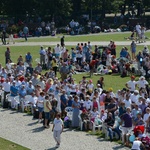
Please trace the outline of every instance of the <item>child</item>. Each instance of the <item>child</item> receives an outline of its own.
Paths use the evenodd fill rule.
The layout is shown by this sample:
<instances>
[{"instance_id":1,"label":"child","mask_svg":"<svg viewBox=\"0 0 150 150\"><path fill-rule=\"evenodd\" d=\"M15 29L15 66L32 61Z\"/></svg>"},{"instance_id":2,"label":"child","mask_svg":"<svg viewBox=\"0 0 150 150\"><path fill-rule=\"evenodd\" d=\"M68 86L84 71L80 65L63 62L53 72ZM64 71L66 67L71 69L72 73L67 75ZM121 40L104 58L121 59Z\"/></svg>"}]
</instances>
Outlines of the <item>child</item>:
<instances>
[{"instance_id":1,"label":"child","mask_svg":"<svg viewBox=\"0 0 150 150\"><path fill-rule=\"evenodd\" d=\"M55 119L54 119L52 131L53 132L53 136L56 142L56 147L58 148L60 145L60 136L62 132L64 127L63 122L59 113L58 113Z\"/></svg>"}]
</instances>

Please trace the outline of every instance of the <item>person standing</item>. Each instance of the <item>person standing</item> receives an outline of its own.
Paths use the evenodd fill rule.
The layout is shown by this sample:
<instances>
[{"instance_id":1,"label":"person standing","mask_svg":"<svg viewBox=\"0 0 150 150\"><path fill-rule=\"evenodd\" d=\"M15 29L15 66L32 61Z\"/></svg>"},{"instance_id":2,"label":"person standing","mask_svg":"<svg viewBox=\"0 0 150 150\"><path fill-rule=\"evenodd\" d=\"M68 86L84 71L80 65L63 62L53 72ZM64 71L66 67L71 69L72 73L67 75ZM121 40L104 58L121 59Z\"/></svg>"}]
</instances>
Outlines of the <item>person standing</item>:
<instances>
[{"instance_id":1,"label":"person standing","mask_svg":"<svg viewBox=\"0 0 150 150\"><path fill-rule=\"evenodd\" d=\"M5 62L7 65L8 61L9 59L11 62L10 55L10 48L8 46L5 52Z\"/></svg>"},{"instance_id":2,"label":"person standing","mask_svg":"<svg viewBox=\"0 0 150 150\"><path fill-rule=\"evenodd\" d=\"M131 78L132 79L125 84L125 85L130 91L132 93L135 91L137 83L135 80L135 76L132 75Z\"/></svg>"},{"instance_id":3,"label":"person standing","mask_svg":"<svg viewBox=\"0 0 150 150\"><path fill-rule=\"evenodd\" d=\"M38 97L37 104L38 109L39 113L39 117L38 121L40 124L40 120L42 123L42 115L44 108L44 104L45 94L42 90L42 92L40 92L40 96Z\"/></svg>"},{"instance_id":4,"label":"person standing","mask_svg":"<svg viewBox=\"0 0 150 150\"><path fill-rule=\"evenodd\" d=\"M67 63L63 63L63 66L60 68L60 72L62 81L65 81L63 80L67 79L67 75L69 72L69 70L66 64Z\"/></svg>"},{"instance_id":5,"label":"person standing","mask_svg":"<svg viewBox=\"0 0 150 150\"><path fill-rule=\"evenodd\" d=\"M15 41L14 41L12 29L11 29L9 33L9 39L7 44L11 43L9 42L12 41L14 45L15 43Z\"/></svg>"},{"instance_id":6,"label":"person standing","mask_svg":"<svg viewBox=\"0 0 150 150\"><path fill-rule=\"evenodd\" d=\"M64 45L64 38L66 37L63 36L60 41L62 48Z\"/></svg>"},{"instance_id":7,"label":"person standing","mask_svg":"<svg viewBox=\"0 0 150 150\"><path fill-rule=\"evenodd\" d=\"M79 120L78 116L80 111L80 107L81 107L79 102L78 101L78 97L76 96L75 95L74 100L72 104L73 111L72 120L72 127L79 127Z\"/></svg>"},{"instance_id":8,"label":"person standing","mask_svg":"<svg viewBox=\"0 0 150 150\"><path fill-rule=\"evenodd\" d=\"M30 52L28 52L25 56L25 62L29 64L32 62L32 57Z\"/></svg>"},{"instance_id":9,"label":"person standing","mask_svg":"<svg viewBox=\"0 0 150 150\"><path fill-rule=\"evenodd\" d=\"M27 41L27 36L29 32L29 28L25 25L23 29L24 37L25 37L25 41Z\"/></svg>"},{"instance_id":10,"label":"person standing","mask_svg":"<svg viewBox=\"0 0 150 150\"><path fill-rule=\"evenodd\" d=\"M136 44L134 40L133 40L131 44L131 48L132 58L133 61L135 58L136 48Z\"/></svg>"},{"instance_id":11,"label":"person standing","mask_svg":"<svg viewBox=\"0 0 150 150\"><path fill-rule=\"evenodd\" d=\"M57 61L54 55L51 62L51 63L53 71L55 72L55 76L57 76L57 70L58 66L57 65Z\"/></svg>"},{"instance_id":12,"label":"person standing","mask_svg":"<svg viewBox=\"0 0 150 150\"><path fill-rule=\"evenodd\" d=\"M42 45L39 53L40 55L40 64L44 70L45 68L46 70L46 65L45 60L46 52L44 48L43 47Z\"/></svg>"},{"instance_id":13,"label":"person standing","mask_svg":"<svg viewBox=\"0 0 150 150\"><path fill-rule=\"evenodd\" d=\"M1 38L3 45L6 45L6 32L5 28L3 28Z\"/></svg>"},{"instance_id":14,"label":"person standing","mask_svg":"<svg viewBox=\"0 0 150 150\"><path fill-rule=\"evenodd\" d=\"M63 123L62 118L61 120L61 115L58 113L55 119L54 119L52 131L53 132L53 136L56 142L56 146L57 148L61 145L60 144L61 140L60 142L61 137L60 136L63 131L64 126Z\"/></svg>"},{"instance_id":15,"label":"person standing","mask_svg":"<svg viewBox=\"0 0 150 150\"><path fill-rule=\"evenodd\" d=\"M52 108L51 104L49 100L49 96L45 96L44 105L44 109L45 119L44 126L45 128L49 128L50 114L50 110L51 112Z\"/></svg>"}]
</instances>

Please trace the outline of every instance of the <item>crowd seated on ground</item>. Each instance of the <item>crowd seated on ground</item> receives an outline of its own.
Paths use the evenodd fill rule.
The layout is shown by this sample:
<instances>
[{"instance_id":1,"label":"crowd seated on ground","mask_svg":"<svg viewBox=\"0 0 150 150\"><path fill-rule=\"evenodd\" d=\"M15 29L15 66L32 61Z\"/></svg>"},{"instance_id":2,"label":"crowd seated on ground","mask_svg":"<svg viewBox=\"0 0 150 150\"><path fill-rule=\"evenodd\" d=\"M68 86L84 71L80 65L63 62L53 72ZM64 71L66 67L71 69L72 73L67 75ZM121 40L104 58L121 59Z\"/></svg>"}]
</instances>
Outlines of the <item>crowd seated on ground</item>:
<instances>
[{"instance_id":1,"label":"crowd seated on ground","mask_svg":"<svg viewBox=\"0 0 150 150\"><path fill-rule=\"evenodd\" d=\"M16 65L11 58L11 51L8 47L5 53L6 62L6 66L0 65L0 71L1 93L1 101L4 108L8 107L12 109L16 109L18 111L30 111L30 107L34 118L36 117L39 122L43 121L43 111L45 115L44 127L49 129L49 121L54 119L57 112L61 113L61 117L64 119L66 127L80 128L84 130L88 130L93 128L93 126L100 127L112 142L116 137L117 140L121 139L128 147L130 140L130 136L134 135L136 137L141 136L143 141L147 142L150 138L149 136L150 130L150 90L149 85L145 78L146 77L147 79L149 67L145 61L149 61L149 53L144 54L142 64L144 65L139 64L139 67L145 67L146 75L140 77L138 81L135 81L135 76L131 75L131 80L127 82L122 90L118 90L116 94L114 92L112 88L104 89L105 83L104 78L102 75L95 85L94 84L91 79L89 80L84 76L78 84L73 77L73 73L78 73L82 68L85 72L89 72L91 76L95 70L99 65L103 65L109 70L112 66L112 62L116 58L111 56L115 54L115 46L111 43L107 46L112 46L112 51L103 50L101 54L99 54L98 46L96 46L94 51L97 55L92 55L92 46L90 42L87 44L77 44L76 48L72 48L70 55L64 44L62 48L58 44L52 51L51 47L45 50L43 46L40 47L39 54L40 59L36 59L38 65L34 68L32 65L33 59L32 53L28 52L24 59L22 55L19 56ZM130 58L121 57L119 61L115 60L119 65L117 67L120 73L124 70L126 59ZM144 132L140 127L142 134L132 133L134 129L141 126L144 128ZM46 70L46 73L43 75L41 70ZM61 77L57 78L57 72L59 72ZM51 118L47 113L51 114Z\"/></svg>"}]
</instances>

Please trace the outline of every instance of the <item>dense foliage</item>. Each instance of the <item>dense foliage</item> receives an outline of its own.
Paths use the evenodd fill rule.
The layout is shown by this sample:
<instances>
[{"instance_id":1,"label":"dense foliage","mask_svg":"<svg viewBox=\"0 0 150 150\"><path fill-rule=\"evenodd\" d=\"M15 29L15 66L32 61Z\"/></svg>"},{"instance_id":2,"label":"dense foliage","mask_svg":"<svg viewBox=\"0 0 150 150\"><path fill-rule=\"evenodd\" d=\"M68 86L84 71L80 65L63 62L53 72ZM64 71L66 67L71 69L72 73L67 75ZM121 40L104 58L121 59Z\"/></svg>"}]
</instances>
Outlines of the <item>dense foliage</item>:
<instances>
[{"instance_id":1,"label":"dense foliage","mask_svg":"<svg viewBox=\"0 0 150 150\"><path fill-rule=\"evenodd\" d=\"M89 18L92 19L92 17L98 17L104 20L106 12L107 13L119 13L125 14L125 12L130 12L132 16L136 11L136 16L142 16L147 9L150 8L150 0L41 0L43 1L35 0L6 0L1 2L0 9L0 15L6 15L10 17L15 17L19 18L28 17L36 17L40 16L44 17L48 17L52 19L53 17L61 19L62 21L67 18L75 18L73 19L80 18L83 14L89 15Z\"/></svg>"}]
</instances>

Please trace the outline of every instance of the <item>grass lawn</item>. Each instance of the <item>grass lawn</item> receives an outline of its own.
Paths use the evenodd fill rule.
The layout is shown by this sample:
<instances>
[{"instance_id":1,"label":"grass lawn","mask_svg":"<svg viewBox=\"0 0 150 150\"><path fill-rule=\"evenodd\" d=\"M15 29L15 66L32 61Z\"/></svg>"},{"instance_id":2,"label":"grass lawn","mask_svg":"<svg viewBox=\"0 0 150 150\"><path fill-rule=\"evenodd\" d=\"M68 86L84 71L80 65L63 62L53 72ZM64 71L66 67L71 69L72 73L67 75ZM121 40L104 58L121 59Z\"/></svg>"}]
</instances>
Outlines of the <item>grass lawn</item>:
<instances>
[{"instance_id":1,"label":"grass lawn","mask_svg":"<svg viewBox=\"0 0 150 150\"><path fill-rule=\"evenodd\" d=\"M21 146L17 144L2 138L0 138L0 150L29 150L29 149Z\"/></svg>"},{"instance_id":2,"label":"grass lawn","mask_svg":"<svg viewBox=\"0 0 150 150\"><path fill-rule=\"evenodd\" d=\"M22 55L23 57L24 58L27 52L31 52L31 53L33 57L33 66L37 65L36 64L36 63L35 59L38 58L39 58L39 54L40 46L12 46L12 47L10 46L11 53L11 57L12 61L16 63L19 56ZM0 62L4 67L5 63L5 55L6 47L0 47ZM117 57L119 57L119 55L120 51L123 46L119 46L121 45L117 46ZM143 49L143 46L139 45L137 47L137 53L138 51ZM72 48L70 47L74 47L76 46L66 46L66 48L70 50ZM129 50L130 50L130 46L126 46ZM47 47L49 46L45 46L45 48ZM51 46L52 48L55 46Z\"/></svg>"},{"instance_id":3,"label":"grass lawn","mask_svg":"<svg viewBox=\"0 0 150 150\"><path fill-rule=\"evenodd\" d=\"M36 64L35 58L39 58L39 46L15 46L17 47L14 46L10 47L11 51L11 58L15 63L18 61L16 61L20 54L24 57L27 52L30 51L33 57L33 65L35 68ZM104 75L105 83L105 87L103 87L107 90L110 86L111 87L116 91L119 89L122 89L125 85L125 84L129 79L130 81L129 77L123 78L122 78L118 75ZM6 48L7 47L0 47L0 59L1 59L0 63L4 66L5 66L5 59L4 55ZM76 79L76 83L80 83L79 82L82 78L83 75L87 76L87 80L89 75L90 74L85 73L83 74L78 74L74 75L75 81ZM96 76L93 76L92 79L94 84L96 84L97 80L99 79L100 75ZM120 48L121 50L122 46L117 46L117 56L119 56ZM143 46L138 46L137 49L138 51L143 49ZM67 46L67 47L70 51L70 48L73 46ZM128 48L130 47L128 46L127 46ZM45 71L42 72L45 73ZM58 75L59 77L59 74Z\"/></svg>"},{"instance_id":4,"label":"grass lawn","mask_svg":"<svg viewBox=\"0 0 150 150\"><path fill-rule=\"evenodd\" d=\"M130 33L128 32L122 32L120 33L104 33L94 34L90 34L78 36L74 36L66 35L65 38L65 42L71 42L71 41L73 42L78 41L76 42L87 41L110 41L111 39L115 41L124 41L124 37L129 37L131 35L131 31ZM51 42L56 41L54 42L58 41L59 42L61 37L63 36L61 35L57 35L54 37L46 37L28 38L28 42ZM23 38L16 40L19 42L23 42L25 41L24 38ZM146 32L146 36L150 38L150 32ZM150 40L149 38L148 40Z\"/></svg>"}]
</instances>

